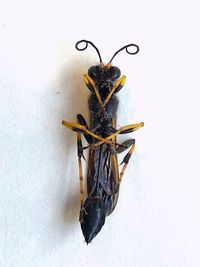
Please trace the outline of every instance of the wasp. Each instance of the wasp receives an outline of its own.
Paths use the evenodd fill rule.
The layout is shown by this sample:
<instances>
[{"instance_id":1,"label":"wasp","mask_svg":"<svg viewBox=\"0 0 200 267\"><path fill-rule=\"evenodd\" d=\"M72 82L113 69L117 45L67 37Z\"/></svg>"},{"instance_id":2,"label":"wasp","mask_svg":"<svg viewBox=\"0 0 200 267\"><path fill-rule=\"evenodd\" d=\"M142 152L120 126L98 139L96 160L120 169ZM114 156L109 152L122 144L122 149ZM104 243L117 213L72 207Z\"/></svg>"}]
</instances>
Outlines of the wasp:
<instances>
[{"instance_id":1,"label":"wasp","mask_svg":"<svg viewBox=\"0 0 200 267\"><path fill-rule=\"evenodd\" d=\"M80 214L79 219L83 235L87 244L93 240L93 239L100 231L105 222L105 218L112 213L116 206L119 194L119 187L128 164L135 147L135 139L128 139L127 141L120 143L117 142L117 136L120 134L126 134L135 131L144 126L143 122L124 126L118 129L116 127L116 115L118 107L118 99L116 95L124 86L126 79L125 75L121 75L121 71L117 66L113 66L112 62L115 56L120 52L125 49L128 54L134 55L139 52L139 46L135 44L130 44L123 47L115 52L108 64L103 63L99 50L91 41L85 40L79 40L75 46L77 50L81 51L86 50L89 44L95 49L98 55L100 63L89 68L87 74L83 75L84 82L91 93L88 100L90 121L89 126L81 114L77 114L77 122L62 121L62 124L77 133L77 151L80 182ZM87 194L85 193L84 184L82 164L82 160L85 159L83 152L85 149L89 149L89 154L87 162ZM120 172L118 161L118 154L128 150L122 161L122 167ZM87 142L87 146L83 146L82 141L82 135ZM127 48L134 47L135 51L131 53Z\"/></svg>"}]
</instances>

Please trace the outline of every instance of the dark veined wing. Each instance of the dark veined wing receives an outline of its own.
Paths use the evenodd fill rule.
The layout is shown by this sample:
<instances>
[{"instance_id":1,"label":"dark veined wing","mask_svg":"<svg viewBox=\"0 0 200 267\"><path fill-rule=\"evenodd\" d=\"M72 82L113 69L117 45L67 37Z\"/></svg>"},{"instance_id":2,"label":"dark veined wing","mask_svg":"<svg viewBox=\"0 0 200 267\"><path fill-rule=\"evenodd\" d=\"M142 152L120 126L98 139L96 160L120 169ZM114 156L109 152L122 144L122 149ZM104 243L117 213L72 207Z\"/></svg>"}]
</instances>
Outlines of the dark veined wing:
<instances>
[{"instance_id":1,"label":"dark veined wing","mask_svg":"<svg viewBox=\"0 0 200 267\"><path fill-rule=\"evenodd\" d=\"M109 146L106 144L102 144L99 148L95 149L91 149L89 153L89 159L87 179L87 188L88 196L95 197L101 197L104 203L104 208L107 216L111 214L115 207L117 203L119 192L119 174L118 169L117 156L111 154Z\"/></svg>"},{"instance_id":2,"label":"dark veined wing","mask_svg":"<svg viewBox=\"0 0 200 267\"><path fill-rule=\"evenodd\" d=\"M87 181L87 187L88 195L93 194L93 191L94 192L102 187L105 192L110 195L115 194L117 189L118 189L119 179L117 157L116 155L112 155L110 149L109 145L108 145L104 143L97 148L94 149L90 149L89 154L88 166Z\"/></svg>"},{"instance_id":3,"label":"dark veined wing","mask_svg":"<svg viewBox=\"0 0 200 267\"><path fill-rule=\"evenodd\" d=\"M107 144L105 143L94 149L95 148L90 148L89 153L88 167L87 180L87 187L88 195L91 194L101 186L108 195L110 195L115 194L119 187L119 177L118 160L117 155L113 155L111 152L111 147ZM116 142L116 136L113 141ZM115 121L113 124L114 124L115 127Z\"/></svg>"}]
</instances>

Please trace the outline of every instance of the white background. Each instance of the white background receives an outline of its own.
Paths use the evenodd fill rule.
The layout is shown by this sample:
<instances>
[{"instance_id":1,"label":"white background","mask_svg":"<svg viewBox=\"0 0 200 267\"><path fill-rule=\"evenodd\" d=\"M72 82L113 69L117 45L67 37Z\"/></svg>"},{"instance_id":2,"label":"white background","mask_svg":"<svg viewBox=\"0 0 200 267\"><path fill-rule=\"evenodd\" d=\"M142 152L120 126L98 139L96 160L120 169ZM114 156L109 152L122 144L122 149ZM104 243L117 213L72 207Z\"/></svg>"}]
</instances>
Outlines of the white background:
<instances>
[{"instance_id":1,"label":"white background","mask_svg":"<svg viewBox=\"0 0 200 267\"><path fill-rule=\"evenodd\" d=\"M44 267L85 266L188 267L200 267L200 224L199 205L200 201L199 124L199 78L200 55L199 26L199 10L198 1L157 1L87 1L1 1L0 16L0 189L0 267ZM135 137L137 145L135 154L129 165L121 187L119 202L115 211L107 220L100 234L87 246L84 241L78 221L79 209L79 184L76 154L76 135L61 125L61 120L75 121L77 112L87 117L87 102L88 92L82 80L82 74L87 71L88 67L99 62L95 51L91 48L83 52L76 51L74 47L75 42L83 38L93 41L99 48L105 61L108 61L115 51L124 45L133 42L140 46L140 53L135 56L130 56L123 52L113 61L127 77L127 83L118 95L120 100L118 127L131 123L145 121L145 127L127 137Z\"/></svg>"}]
</instances>

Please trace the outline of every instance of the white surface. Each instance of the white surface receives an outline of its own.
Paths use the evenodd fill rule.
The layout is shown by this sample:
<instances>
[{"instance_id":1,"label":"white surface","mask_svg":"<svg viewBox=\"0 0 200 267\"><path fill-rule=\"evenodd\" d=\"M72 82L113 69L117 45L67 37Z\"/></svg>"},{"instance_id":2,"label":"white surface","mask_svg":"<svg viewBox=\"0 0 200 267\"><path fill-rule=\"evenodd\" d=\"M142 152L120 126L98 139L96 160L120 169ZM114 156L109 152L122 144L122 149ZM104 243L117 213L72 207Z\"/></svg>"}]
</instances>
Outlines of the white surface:
<instances>
[{"instance_id":1,"label":"white surface","mask_svg":"<svg viewBox=\"0 0 200 267\"><path fill-rule=\"evenodd\" d=\"M199 205L200 201L199 140L199 61L199 10L198 1L125 1L96 1L5 1L1 1L0 22L0 150L1 154L0 179L0 206L1 210L0 223L0 267L15 267L114 266L159 267L200 267L200 224ZM97 56L92 48L81 53L74 49L74 43L83 38L91 40L98 46L105 61L109 60L115 51L127 43L134 42L140 46L140 53L136 56L130 56L123 52L113 61L127 76L126 86L118 95L120 99L118 126L134 122L144 121L146 126L134 134L128 135L136 138L137 149L125 175L121 188L119 203L114 213L108 218L101 232L89 246L84 243L78 220L79 208L79 184L76 157L75 134L61 125L61 119L75 121L77 112L87 116L87 99L88 91L83 84L82 75L89 66L97 62Z\"/></svg>"}]
</instances>

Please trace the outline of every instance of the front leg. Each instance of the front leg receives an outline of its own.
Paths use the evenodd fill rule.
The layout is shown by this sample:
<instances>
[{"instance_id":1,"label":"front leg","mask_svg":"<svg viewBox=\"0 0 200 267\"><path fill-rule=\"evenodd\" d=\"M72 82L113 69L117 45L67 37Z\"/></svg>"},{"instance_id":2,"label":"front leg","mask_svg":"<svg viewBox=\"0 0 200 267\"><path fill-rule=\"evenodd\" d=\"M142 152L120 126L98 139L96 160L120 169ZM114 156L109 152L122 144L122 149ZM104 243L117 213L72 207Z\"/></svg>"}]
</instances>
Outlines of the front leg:
<instances>
[{"instance_id":1,"label":"front leg","mask_svg":"<svg viewBox=\"0 0 200 267\"><path fill-rule=\"evenodd\" d=\"M142 122L140 123L127 125L122 127L119 129L115 131L114 132L114 127L113 130L114 133L113 133L107 137L105 138L106 142L106 143L113 138L114 138L119 134L131 132L135 131L139 129L144 126L144 122ZM101 145L103 143L105 143L105 141L101 140L103 141L99 141L91 145L94 147Z\"/></svg>"},{"instance_id":2,"label":"front leg","mask_svg":"<svg viewBox=\"0 0 200 267\"><path fill-rule=\"evenodd\" d=\"M106 98L103 104L104 108L105 107L107 103L108 103L113 94L114 93L115 93L119 92L124 85L126 81L126 77L124 74L120 79L115 82L112 89Z\"/></svg>"},{"instance_id":3,"label":"front leg","mask_svg":"<svg viewBox=\"0 0 200 267\"><path fill-rule=\"evenodd\" d=\"M95 83L92 79L88 74L84 74L83 77L85 83L89 90L92 90L90 91L95 92L97 98L100 106L103 111L105 111L105 109L103 103L103 102L100 95Z\"/></svg>"},{"instance_id":4,"label":"front leg","mask_svg":"<svg viewBox=\"0 0 200 267\"><path fill-rule=\"evenodd\" d=\"M82 115L81 114L77 114L77 119L78 123L79 123L84 126L87 128L85 129L89 129L89 128L86 121ZM89 144L92 144L93 143L93 139L91 135L84 133L83 134L86 140Z\"/></svg>"},{"instance_id":5,"label":"front leg","mask_svg":"<svg viewBox=\"0 0 200 267\"><path fill-rule=\"evenodd\" d=\"M78 132L85 134L87 134L102 142L102 143L106 142L104 143L112 144L112 141L105 139L107 138L102 138L102 137L87 129L86 126L84 126L80 124L72 122L64 121L63 119L62 124L73 131Z\"/></svg>"}]
</instances>

